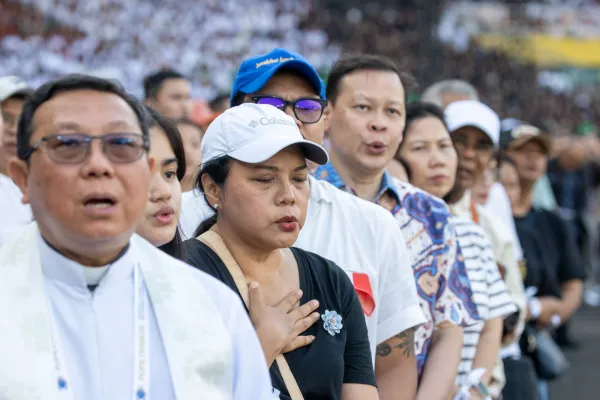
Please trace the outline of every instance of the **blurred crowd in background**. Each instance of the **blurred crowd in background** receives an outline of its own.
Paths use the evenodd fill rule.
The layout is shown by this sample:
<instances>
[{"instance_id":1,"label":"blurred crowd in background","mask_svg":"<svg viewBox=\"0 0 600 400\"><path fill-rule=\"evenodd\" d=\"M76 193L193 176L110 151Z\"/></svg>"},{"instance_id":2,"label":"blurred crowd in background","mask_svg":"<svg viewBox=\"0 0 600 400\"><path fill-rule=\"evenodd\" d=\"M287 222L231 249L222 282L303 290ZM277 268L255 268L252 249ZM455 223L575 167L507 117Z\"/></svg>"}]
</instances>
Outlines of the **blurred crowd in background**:
<instances>
[{"instance_id":1,"label":"blurred crowd in background","mask_svg":"<svg viewBox=\"0 0 600 400\"><path fill-rule=\"evenodd\" d=\"M600 1L573 0L569 1L454 2L448 1L262 0L227 0L202 0L202 6L191 0L0 0L0 76L18 75L33 88L67 73L83 73L120 81L132 94L152 100L149 90L154 85L143 78L162 69L176 70L191 82L193 103L188 114L183 116L203 128L228 107L232 81L243 59L279 47L300 53L316 68L325 80L332 63L345 53L371 53L389 57L415 80L407 86L409 102L419 99L428 86L446 79L457 79L473 85L480 101L488 105L509 125L511 120L525 121L539 129L553 141L547 175L538 184L538 205L557 212L567 223L577 241L587 272L584 300L589 306L600 307L600 58L591 49L600 44ZM186 191L192 189L192 175L182 182ZM539 50L540 40L550 47ZM566 50L576 48L569 59Z\"/></svg>"},{"instance_id":2,"label":"blurred crowd in background","mask_svg":"<svg viewBox=\"0 0 600 400\"><path fill-rule=\"evenodd\" d=\"M18 74L35 86L66 72L87 72L123 82L129 90L141 96L141 81L149 71L174 66L194 82L194 96L207 101L228 90L240 60L248 55L266 52L275 47L290 48L302 54L324 74L342 52L372 52L389 56L417 77L421 89L441 77L463 79L475 85L484 100L502 115L531 121L557 134L597 132L600 121L600 108L597 84L568 90L557 90L559 76L545 74L533 63L512 58L499 51L480 48L469 33L446 26L446 31L435 35L439 21L452 19L444 2L353 2L306 0L246 1L241 9L235 1L203 1L203 7L195 7L192 1L100 1L0 0L0 75ZM528 14L525 8L511 5L511 18L519 20L519 16ZM599 19L600 6L586 13ZM436 38L453 37L453 44ZM563 1L556 12L562 13ZM23 66L24 57L31 61ZM579 4L588 4L597 2L573 2ZM577 25L577 20L567 26Z\"/></svg>"}]
</instances>

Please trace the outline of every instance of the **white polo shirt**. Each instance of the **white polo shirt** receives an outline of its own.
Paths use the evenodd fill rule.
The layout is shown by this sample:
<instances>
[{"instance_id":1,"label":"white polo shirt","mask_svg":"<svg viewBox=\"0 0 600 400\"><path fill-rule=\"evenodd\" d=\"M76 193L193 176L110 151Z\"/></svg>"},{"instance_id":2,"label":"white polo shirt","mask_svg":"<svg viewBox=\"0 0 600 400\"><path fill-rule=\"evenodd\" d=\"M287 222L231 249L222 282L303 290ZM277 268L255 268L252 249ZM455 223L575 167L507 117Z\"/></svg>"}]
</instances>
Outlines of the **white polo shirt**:
<instances>
[{"instance_id":1,"label":"white polo shirt","mask_svg":"<svg viewBox=\"0 0 600 400\"><path fill-rule=\"evenodd\" d=\"M311 177L311 193L306 222L294 246L313 252L333 261L346 272L361 297L361 280L367 275L375 306L370 315L365 314L373 360L377 345L408 329L426 323L425 318L421 310L410 258L401 230L392 215L381 207L340 190L325 181L319 181ZM362 299L363 311L369 311Z\"/></svg>"},{"instance_id":2,"label":"white polo shirt","mask_svg":"<svg viewBox=\"0 0 600 400\"><path fill-rule=\"evenodd\" d=\"M22 195L20 190L8 176L0 174L0 246L7 241L18 231L33 220L30 206L21 203Z\"/></svg>"},{"instance_id":3,"label":"white polo shirt","mask_svg":"<svg viewBox=\"0 0 600 400\"><path fill-rule=\"evenodd\" d=\"M354 285L363 306L367 325L372 356L374 361L377 345L406 330L426 322L420 307L411 263L401 230L392 215L380 206L363 200L342 191L324 181L319 181L310 176L311 191L306 222L294 246L317 254L334 262L345 271ZM199 223L213 214L202 197L189 192L182 195L181 227L183 232L188 238L192 236Z\"/></svg>"}]
</instances>

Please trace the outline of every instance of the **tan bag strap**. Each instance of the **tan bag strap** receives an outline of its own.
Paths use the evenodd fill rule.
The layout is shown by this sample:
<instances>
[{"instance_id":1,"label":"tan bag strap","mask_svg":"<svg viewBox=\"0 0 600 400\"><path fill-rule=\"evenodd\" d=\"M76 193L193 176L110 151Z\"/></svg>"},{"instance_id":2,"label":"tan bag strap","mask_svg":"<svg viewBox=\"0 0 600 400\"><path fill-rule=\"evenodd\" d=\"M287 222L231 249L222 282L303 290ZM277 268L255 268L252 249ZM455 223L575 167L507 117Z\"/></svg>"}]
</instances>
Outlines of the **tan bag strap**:
<instances>
[{"instance_id":1,"label":"tan bag strap","mask_svg":"<svg viewBox=\"0 0 600 400\"><path fill-rule=\"evenodd\" d=\"M226 266L229 271L246 306L249 307L249 294L247 282L243 272L223 241L219 234L214 231L208 230L197 239L204 243L212 249ZM279 354L275 359L289 394L292 400L304 400L303 396L288 364L283 354Z\"/></svg>"}]
</instances>

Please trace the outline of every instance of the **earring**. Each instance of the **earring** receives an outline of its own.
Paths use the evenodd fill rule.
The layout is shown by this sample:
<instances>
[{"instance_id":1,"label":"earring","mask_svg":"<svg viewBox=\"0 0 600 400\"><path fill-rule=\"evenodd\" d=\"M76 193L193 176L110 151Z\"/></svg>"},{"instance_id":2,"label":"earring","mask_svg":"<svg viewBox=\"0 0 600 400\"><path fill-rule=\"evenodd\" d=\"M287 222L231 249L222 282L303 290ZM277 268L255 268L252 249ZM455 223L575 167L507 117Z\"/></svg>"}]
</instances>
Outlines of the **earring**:
<instances>
[{"instance_id":1,"label":"earring","mask_svg":"<svg viewBox=\"0 0 600 400\"><path fill-rule=\"evenodd\" d=\"M217 210L219 209L219 204L214 204L214 209Z\"/></svg>"}]
</instances>

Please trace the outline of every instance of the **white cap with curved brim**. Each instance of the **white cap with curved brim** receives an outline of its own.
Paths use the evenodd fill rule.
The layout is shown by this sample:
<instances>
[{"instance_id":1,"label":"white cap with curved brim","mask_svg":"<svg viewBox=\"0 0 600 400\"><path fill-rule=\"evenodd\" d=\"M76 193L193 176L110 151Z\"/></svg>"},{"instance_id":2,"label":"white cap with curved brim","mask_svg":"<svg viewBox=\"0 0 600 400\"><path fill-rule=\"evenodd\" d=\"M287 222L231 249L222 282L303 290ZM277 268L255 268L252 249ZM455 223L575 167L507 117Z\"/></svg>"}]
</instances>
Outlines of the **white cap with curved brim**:
<instances>
[{"instance_id":1,"label":"white cap with curved brim","mask_svg":"<svg viewBox=\"0 0 600 400\"><path fill-rule=\"evenodd\" d=\"M447 126L451 133L463 127L470 126L477 128L487 135L497 149L500 137L500 121L498 116L491 108L479 101L473 100L463 100L451 103L444 111Z\"/></svg>"},{"instance_id":2,"label":"white cap with curved brim","mask_svg":"<svg viewBox=\"0 0 600 400\"><path fill-rule=\"evenodd\" d=\"M33 91L28 85L25 80L17 76L2 76L0 79L0 103L11 97L19 93L28 94Z\"/></svg>"},{"instance_id":3,"label":"white cap with curved brim","mask_svg":"<svg viewBox=\"0 0 600 400\"><path fill-rule=\"evenodd\" d=\"M307 159L321 165L328 163L328 155L325 149L319 145L304 139L294 119L272 105L262 105L250 103L245 103L228 109L211 123L203 137L201 145L202 161L202 168L211 161L226 156L230 157L239 161L251 164L261 163L269 159L287 147L293 145L300 145Z\"/></svg>"}]
</instances>

